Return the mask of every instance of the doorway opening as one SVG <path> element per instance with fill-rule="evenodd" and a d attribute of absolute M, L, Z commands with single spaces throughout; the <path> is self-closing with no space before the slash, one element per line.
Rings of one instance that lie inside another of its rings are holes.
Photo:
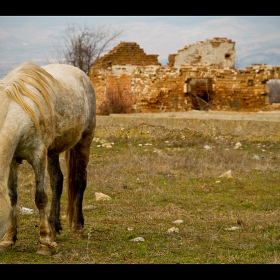
<path fill-rule="evenodd" d="M 209 110 L 212 105 L 214 95 L 213 86 L 214 82 L 212 78 L 188 78 L 186 81 L 186 95 L 190 97 L 191 98 L 192 104 L 193 109 L 198 110 Z"/>
<path fill-rule="evenodd" d="M 276 103 L 280 103 L 280 79 L 271 79 L 267 81 L 268 89 L 269 90 L 268 97 L 268 103 L 271 104 Z"/>

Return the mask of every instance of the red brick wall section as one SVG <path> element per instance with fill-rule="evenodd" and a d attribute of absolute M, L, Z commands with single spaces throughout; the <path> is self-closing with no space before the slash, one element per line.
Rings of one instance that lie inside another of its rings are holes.
<path fill-rule="evenodd" d="M 128 65 L 126 64 L 142 66 L 151 65 L 162 65 L 158 61 L 158 55 L 147 55 L 139 46 L 139 45 L 134 42 L 122 42 L 114 48 L 110 52 L 99 59 L 92 67 L 98 68 L 102 68 L 106 69 L 114 65 Z"/>

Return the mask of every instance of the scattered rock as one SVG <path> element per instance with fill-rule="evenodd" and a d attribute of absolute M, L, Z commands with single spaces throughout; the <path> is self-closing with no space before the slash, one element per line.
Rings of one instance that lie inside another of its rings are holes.
<path fill-rule="evenodd" d="M 235 145 L 234 149 L 239 149 L 237 148 L 241 147 L 241 143 L 239 142 L 238 141 Z"/>
<path fill-rule="evenodd" d="M 238 230 L 241 228 L 239 227 L 234 226 L 230 228 L 225 228 L 225 230 L 232 231 Z"/>
<path fill-rule="evenodd" d="M 96 201 L 100 201 L 111 200 L 111 197 L 102 193 L 98 192 L 95 192 Z"/>
<path fill-rule="evenodd" d="M 179 232 L 179 228 L 173 227 L 167 230 L 169 231 L 166 232 L 171 233 L 175 232 L 178 233 Z"/>
<path fill-rule="evenodd" d="M 91 210 L 97 208 L 96 206 L 91 205 L 87 205 L 83 207 L 83 210 Z"/>
<path fill-rule="evenodd" d="M 133 239 L 131 239 L 131 241 L 138 242 L 144 242 L 145 240 L 145 239 L 141 237 L 137 237 Z"/>
<path fill-rule="evenodd" d="M 24 215 L 30 215 L 34 214 L 34 210 L 29 208 L 23 207 L 20 208 L 20 213 Z"/>
<path fill-rule="evenodd" d="M 219 176 L 219 177 L 232 178 L 233 178 L 233 175 L 231 170 L 230 170 L 226 172 Z"/>
<path fill-rule="evenodd" d="M 112 148 L 111 144 L 108 142 L 106 142 L 101 145 L 103 146 L 101 147 Z"/>
<path fill-rule="evenodd" d="M 180 224 L 183 223 L 183 220 L 176 220 L 172 223 L 176 224 Z"/>
<path fill-rule="evenodd" d="M 97 147 L 99 147 L 112 148 L 112 146 L 114 143 L 115 142 L 110 143 L 106 140 L 105 139 L 95 138 L 94 137 L 93 141 L 101 144 L 97 145 Z"/>
<path fill-rule="evenodd" d="M 253 158 L 253 159 L 260 160 L 260 157 L 258 155 L 254 155 Z"/>

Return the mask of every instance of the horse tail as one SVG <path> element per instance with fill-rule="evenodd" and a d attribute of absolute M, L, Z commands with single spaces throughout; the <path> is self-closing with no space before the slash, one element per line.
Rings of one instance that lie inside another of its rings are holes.
<path fill-rule="evenodd" d="M 67 214 L 69 221 L 69 223 L 70 229 L 72 225 L 75 208 L 75 203 L 77 192 L 76 184 L 77 170 L 77 164 L 75 158 L 75 149 L 71 149 L 66 151 L 65 152 L 65 158 L 68 172 L 67 173 L 67 177 L 66 182 L 67 180 L 68 198 Z"/>

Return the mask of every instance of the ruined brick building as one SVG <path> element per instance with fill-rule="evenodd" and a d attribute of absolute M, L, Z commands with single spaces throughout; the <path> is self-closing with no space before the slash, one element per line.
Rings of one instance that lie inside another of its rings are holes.
<path fill-rule="evenodd" d="M 235 42 L 226 38 L 214 38 L 186 46 L 175 54 L 170 54 L 167 65 L 163 66 L 158 62 L 158 55 L 148 55 L 134 42 L 122 42 L 107 54 L 97 60 L 90 70 L 89 76 L 95 88 L 97 101 L 97 113 L 100 113 L 109 96 L 119 96 L 129 107 L 131 112 L 161 112 L 197 110 L 257 111 L 262 110 L 275 110 L 280 109 L 280 105 L 269 102 L 269 88 L 267 82 L 271 79 L 280 79 L 280 66 L 272 66 L 264 64 L 253 64 L 245 69 L 235 69 Z"/>

